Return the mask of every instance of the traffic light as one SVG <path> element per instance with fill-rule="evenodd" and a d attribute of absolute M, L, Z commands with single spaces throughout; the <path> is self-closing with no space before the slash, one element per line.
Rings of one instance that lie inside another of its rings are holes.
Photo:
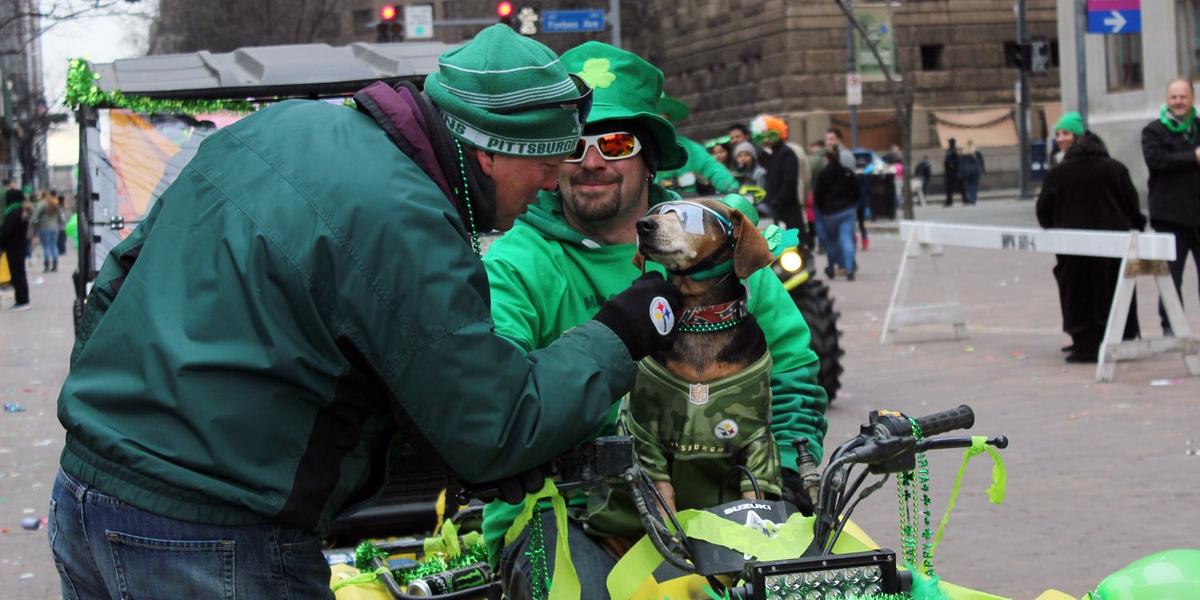
<path fill-rule="evenodd" d="M 508 1 L 502 1 L 497 4 L 496 11 L 498 18 L 498 22 L 507 25 L 511 27 L 513 24 L 513 17 L 514 9 L 512 3 Z"/>
<path fill-rule="evenodd" d="M 403 41 L 403 24 L 397 20 L 399 12 L 397 6 L 393 5 L 382 5 L 379 14 L 380 19 L 376 25 L 377 31 L 377 42 L 382 43 Z"/>

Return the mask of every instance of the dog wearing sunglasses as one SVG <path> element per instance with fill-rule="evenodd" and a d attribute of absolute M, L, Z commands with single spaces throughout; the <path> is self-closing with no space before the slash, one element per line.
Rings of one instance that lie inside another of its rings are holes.
<path fill-rule="evenodd" d="M 780 459 L 771 430 L 770 358 L 764 334 L 746 308 L 747 292 L 740 281 L 774 261 L 763 235 L 742 212 L 711 198 L 657 204 L 636 225 L 639 249 L 634 262 L 644 269 L 645 259 L 662 265 L 684 296 L 684 312 L 676 317 L 677 339 L 671 349 L 643 360 L 622 421 L 631 435 L 639 460 L 671 509 L 706 508 L 737 497 L 756 498 L 749 473 L 765 493 L 780 495 Z"/>

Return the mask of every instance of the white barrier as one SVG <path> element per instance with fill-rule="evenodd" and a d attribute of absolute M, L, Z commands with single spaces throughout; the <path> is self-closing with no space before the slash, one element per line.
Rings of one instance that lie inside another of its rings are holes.
<path fill-rule="evenodd" d="M 1143 234 L 1136 232 L 1017 228 L 910 221 L 902 221 L 900 232 L 905 245 L 880 339 L 881 344 L 887 343 L 889 335 L 904 325 L 952 323 L 957 340 L 966 338 L 968 334 L 957 292 L 940 261 L 944 245 L 994 250 L 1122 258 L 1121 270 L 1098 359 L 1095 377 L 1097 381 L 1113 381 L 1116 362 L 1167 353 L 1181 353 L 1189 374 L 1200 375 L 1200 338 L 1192 336 L 1184 315 L 1179 296 L 1169 274 L 1167 262 L 1175 259 L 1174 235 L 1168 234 Z M 1153 277 L 1175 337 L 1121 341 L 1138 276 Z M 930 256 L 939 283 L 944 293 L 945 301 L 939 304 L 911 306 L 904 305 L 912 277 L 913 260 L 924 255 Z"/>

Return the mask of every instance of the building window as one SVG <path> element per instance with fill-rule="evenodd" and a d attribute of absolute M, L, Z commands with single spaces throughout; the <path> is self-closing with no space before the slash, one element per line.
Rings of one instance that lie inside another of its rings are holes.
<path fill-rule="evenodd" d="M 1189 76 L 1194 80 L 1200 79 L 1200 0 L 1177 0 L 1176 5 L 1177 43 L 1180 75 Z"/>
<path fill-rule="evenodd" d="M 920 46 L 921 63 L 921 69 L 925 71 L 938 70 L 944 70 L 944 65 L 943 58 L 945 45 L 941 44 L 936 44 L 932 45 L 924 45 Z"/>
<path fill-rule="evenodd" d="M 1105 35 L 1105 42 L 1107 85 L 1109 91 L 1137 90 L 1143 88 L 1142 57 L 1142 34 Z"/>

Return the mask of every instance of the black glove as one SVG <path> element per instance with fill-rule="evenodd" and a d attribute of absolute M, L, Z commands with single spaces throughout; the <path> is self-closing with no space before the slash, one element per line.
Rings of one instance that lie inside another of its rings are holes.
<path fill-rule="evenodd" d="M 673 344 L 676 331 L 675 325 L 682 311 L 683 299 L 678 289 L 656 272 L 649 272 L 636 279 L 628 289 L 612 298 L 600 308 L 594 319 L 610 328 L 625 344 L 633 360 L 637 361 L 657 351 L 667 349 Z"/>
<path fill-rule="evenodd" d="M 813 512 L 813 505 L 804 490 L 802 480 L 799 474 L 795 471 L 784 468 L 781 469 L 782 481 L 782 488 L 783 500 L 791 503 L 796 506 L 804 516 L 812 516 Z"/>
<path fill-rule="evenodd" d="M 493 487 L 498 493 L 498 497 L 508 504 L 519 504 L 523 502 L 526 495 L 541 490 L 548 475 L 545 469 L 538 467 L 511 477 L 495 481 L 484 485 L 484 488 Z M 487 502 L 492 498 L 484 498 Z"/>

